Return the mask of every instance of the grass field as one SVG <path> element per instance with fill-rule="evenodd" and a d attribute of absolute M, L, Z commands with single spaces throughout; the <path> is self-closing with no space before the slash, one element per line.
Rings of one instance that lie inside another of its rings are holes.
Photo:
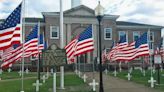
<path fill-rule="evenodd" d="M 2 80 L 10 79 L 14 79 L 21 78 L 21 75 L 20 77 L 18 72 L 13 72 L 7 73 L 9 72 L 3 72 L 2 76 L 1 74 L 0 76 Z M 30 73 L 28 74 L 24 73 L 24 76 L 27 77 L 37 77 L 37 74 L 35 73 Z"/>
<path fill-rule="evenodd" d="M 150 88 L 150 83 L 149 85 L 148 81 L 150 78 L 151 72 L 147 70 L 146 72 L 146 76 L 143 76 L 143 75 L 140 70 L 133 70 L 132 75 L 131 81 L 141 84 L 146 85 L 144 86 L 149 86 Z M 157 86 L 156 84 L 155 89 L 162 90 L 164 91 L 164 80 L 164 76 L 162 76 L 160 77 L 161 81 L 160 79 L 161 84 L 163 84 L 163 85 L 159 85 Z M 119 72 L 117 76 L 117 77 L 127 80 L 127 77 L 126 77 L 128 73 L 128 71 L 121 71 L 123 72 Z M 153 77 L 155 78 L 156 81 L 157 79 L 157 71 L 154 75 L 153 73 Z M 164 70 L 162 73 L 161 71 L 161 75 L 164 74 Z M 110 75 L 114 76 L 111 74 L 110 74 Z"/>
<path fill-rule="evenodd" d="M 57 92 L 90 92 L 92 91 L 88 91 L 91 90 L 89 86 L 88 88 L 88 85 L 84 83 L 82 79 L 81 79 L 77 76 L 74 74 L 66 74 L 65 77 L 65 88 L 67 89 L 63 90 L 58 89 Z M 21 88 L 21 80 L 16 79 L 19 78 L 20 78 L 18 73 L 14 72 L 10 73 L 5 73 L 0 77 L 4 76 L 3 77 L 7 76 L 7 78 L 5 78 L 5 81 L 0 81 L 0 92 L 20 92 Z M 32 77 L 34 78 L 25 79 L 24 82 L 24 91 L 27 92 L 35 92 L 35 87 L 31 85 L 36 81 L 36 78 L 35 78 L 37 74 L 34 73 L 27 76 Z M 53 85 L 53 78 L 51 77 L 47 80 L 45 81 L 47 82 L 40 87 L 40 92 L 52 92 L 53 87 L 52 83 Z M 59 83 L 60 79 L 58 75 L 57 77 L 57 86 L 59 89 Z M 6 80 L 9 79 L 11 80 Z"/>

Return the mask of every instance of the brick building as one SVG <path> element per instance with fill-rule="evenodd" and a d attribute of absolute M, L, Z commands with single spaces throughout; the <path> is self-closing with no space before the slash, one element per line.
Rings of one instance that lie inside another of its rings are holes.
<path fill-rule="evenodd" d="M 105 14 L 102 21 L 102 46 L 101 50 L 102 49 L 105 47 L 107 49 L 109 49 L 112 44 L 112 41 L 116 41 L 117 42 L 119 40 L 120 36 L 126 34 L 127 40 L 129 43 L 133 41 L 139 37 L 140 35 L 149 30 L 150 30 L 151 34 L 151 47 L 154 48 L 157 46 L 161 37 L 161 29 L 164 27 L 160 26 L 145 24 L 135 23 L 123 21 L 117 21 L 117 20 L 119 17 L 119 15 L 117 15 Z M 88 25 L 92 25 L 93 27 L 93 33 L 94 39 L 95 45 L 94 43 L 95 50 L 92 52 L 87 54 L 87 62 L 90 63 L 94 60 L 95 57 L 97 57 L 97 40 L 98 22 L 95 15 L 94 10 L 87 7 L 83 5 L 79 5 L 68 10 L 64 11 L 64 21 L 63 25 L 64 35 L 63 33 L 64 39 L 64 46 L 68 44 L 71 40 L 73 38 L 82 32 Z M 52 44 L 56 44 L 56 46 L 60 47 L 60 28 L 59 30 L 60 22 L 60 13 L 58 12 L 42 12 L 43 18 L 26 18 L 25 21 L 25 32 L 26 36 L 34 26 L 36 23 L 40 22 L 41 26 L 41 33 L 44 33 L 45 35 L 45 39 L 48 43 L 48 46 L 51 46 Z"/>

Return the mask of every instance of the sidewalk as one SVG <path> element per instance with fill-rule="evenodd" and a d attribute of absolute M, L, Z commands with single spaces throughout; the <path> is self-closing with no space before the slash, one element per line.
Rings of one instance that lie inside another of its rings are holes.
<path fill-rule="evenodd" d="M 158 91 L 151 88 L 147 87 L 146 86 L 135 83 L 121 79 L 114 77 L 104 74 L 103 77 L 104 92 L 161 92 L 163 91 Z M 86 73 L 88 77 L 88 78 L 87 82 L 89 83 L 91 82 L 93 78 L 93 74 L 91 73 Z M 98 81 L 99 77 L 99 73 L 95 73 L 95 76 L 96 82 L 100 82 Z M 96 92 L 100 92 L 99 91 L 98 87 L 99 88 L 97 85 Z"/>

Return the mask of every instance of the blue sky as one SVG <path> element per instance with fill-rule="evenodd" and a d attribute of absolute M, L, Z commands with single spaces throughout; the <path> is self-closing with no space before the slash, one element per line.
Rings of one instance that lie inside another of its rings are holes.
<path fill-rule="evenodd" d="M 164 6 L 164 0 L 100 0 L 105 9 L 105 12 L 108 14 L 116 15 L 120 15 L 120 18 L 117 20 L 136 22 L 148 24 L 159 25 L 164 26 L 164 9 L 163 4 Z M 26 0 L 26 16 L 29 17 L 42 17 L 41 12 L 50 12 L 59 11 L 59 0 Z M 5 18 L 9 15 L 9 13 L 22 1 L 20 0 L 0 0 L 0 19 Z M 93 9 L 95 8 L 99 0 L 82 0 L 82 4 L 87 6 Z M 70 9 L 71 7 L 71 0 L 63 0 L 63 4 L 64 10 Z"/>

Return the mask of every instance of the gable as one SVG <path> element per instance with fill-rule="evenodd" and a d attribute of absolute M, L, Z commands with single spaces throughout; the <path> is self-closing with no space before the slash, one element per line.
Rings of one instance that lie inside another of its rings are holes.
<path fill-rule="evenodd" d="M 83 5 L 76 7 L 71 9 L 64 12 L 64 15 L 71 15 L 76 16 L 74 15 L 85 16 L 94 16 L 94 10 L 91 9 Z"/>

